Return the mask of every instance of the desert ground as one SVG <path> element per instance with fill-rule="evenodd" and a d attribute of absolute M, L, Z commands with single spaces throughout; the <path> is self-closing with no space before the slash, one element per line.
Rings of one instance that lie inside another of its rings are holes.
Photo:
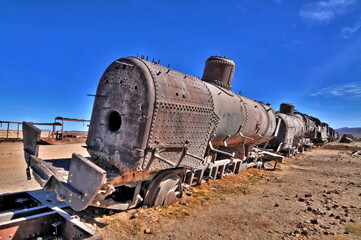
<path fill-rule="evenodd" d="M 140 208 L 122 212 L 93 208 L 89 208 L 82 212 L 75 213 L 85 222 L 101 233 L 104 239 L 300 239 L 361 239 L 361 155 L 352 158 L 352 153 L 356 150 L 361 150 L 361 142 L 354 142 L 350 144 L 343 144 L 334 142 L 292 158 L 286 158 L 282 164 L 274 171 L 266 171 L 254 169 L 250 169 L 237 175 L 228 176 L 221 180 L 215 180 L 186 190 L 180 202 L 168 207 L 149 208 Z M 26 181 L 25 166 L 21 142 L 8 144 L 0 143 L 0 193 L 12 192 L 24 190 L 37 189 L 38 185 L 34 180 Z M 51 158 L 70 157 L 73 151 L 87 156 L 85 148 L 81 148 L 81 144 L 68 144 L 64 145 L 50 145 L 40 146 L 40 158 Z"/>
<path fill-rule="evenodd" d="M 19 138 L 22 139 L 23 137 L 23 135 L 22 130 L 16 131 L 18 130 L 9 130 L 9 131 L 2 129 L 0 129 L 0 139 L 6 139 L 7 137 L 11 139 L 15 139 Z M 51 137 L 51 131 L 42 130 L 41 133 L 41 138 L 46 138 Z M 21 127 L 20 128 L 21 130 Z"/>
<path fill-rule="evenodd" d="M 3 142 L 0 145 L 0 194 L 19 191 L 39 189 L 39 184 L 32 178 L 31 180 L 27 180 L 26 175 L 26 164 L 24 159 L 23 144 L 22 142 L 9 143 Z M 74 143 L 76 144 L 46 145 L 39 145 L 39 157 L 44 159 L 57 158 L 70 158 L 74 152 L 82 154 L 84 156 L 89 156 L 86 149 L 80 146 L 84 145 L 84 143 Z"/>

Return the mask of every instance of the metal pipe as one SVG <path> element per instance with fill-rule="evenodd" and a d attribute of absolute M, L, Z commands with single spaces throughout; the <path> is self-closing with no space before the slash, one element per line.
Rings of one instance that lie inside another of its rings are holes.
<path fill-rule="evenodd" d="M 234 158 L 235 154 L 236 153 L 232 153 L 232 154 L 227 152 L 216 149 L 212 146 L 211 141 L 209 141 L 209 146 L 211 150 L 217 153 L 219 153 L 232 157 L 230 158 Z"/>
<path fill-rule="evenodd" d="M 273 135 L 273 137 L 276 137 L 278 134 L 281 121 L 281 119 L 279 118 L 277 118 L 277 123 L 275 131 Z"/>
<path fill-rule="evenodd" d="M 225 147 L 227 147 L 227 142 L 226 142 L 231 136 L 232 135 L 228 135 L 224 140 L 223 142 Z"/>
<path fill-rule="evenodd" d="M 247 168 L 251 168 L 257 166 L 257 164 L 253 162 L 248 164 L 247 163 Z"/>
<path fill-rule="evenodd" d="M 9 122 L 7 126 L 7 130 L 6 139 L 8 140 L 9 131 L 9 127 L 10 123 Z"/>
<path fill-rule="evenodd" d="M 281 142 L 277 148 L 276 153 L 280 151 L 280 149 L 283 144 L 283 142 Z"/>
<path fill-rule="evenodd" d="M 251 168 L 255 167 L 259 169 L 263 169 L 263 162 L 259 161 L 257 162 L 252 162 L 247 164 L 247 168 Z"/>
<path fill-rule="evenodd" d="M 185 155 L 187 155 L 199 160 L 203 162 L 204 162 L 204 159 L 195 155 L 191 154 L 187 152 L 185 152 Z"/>
<path fill-rule="evenodd" d="M 244 126 L 241 125 L 238 132 L 241 137 L 249 140 L 253 141 L 254 139 L 243 135 L 242 132 L 242 127 Z"/>
<path fill-rule="evenodd" d="M 62 118 L 62 133 L 61 140 L 63 140 L 64 136 L 64 121 Z"/>
<path fill-rule="evenodd" d="M 270 139 L 270 138 L 263 136 L 257 132 L 257 135 L 261 138 L 265 139 L 269 141 Z"/>
<path fill-rule="evenodd" d="M 239 135 L 244 138 L 249 140 L 253 141 L 254 139 L 243 135 L 241 131 L 239 131 Z"/>
<path fill-rule="evenodd" d="M 53 130 L 51 135 L 53 139 L 54 138 L 55 126 L 56 125 L 53 125 Z"/>
<path fill-rule="evenodd" d="M 162 157 L 155 151 L 153 151 L 153 153 L 154 157 L 155 157 L 160 160 L 174 167 L 175 165 L 176 167 L 176 164 L 172 162 L 171 161 L 166 159 Z"/>
<path fill-rule="evenodd" d="M 264 146 L 262 150 L 264 151 L 269 143 L 270 139 L 268 139 Z"/>
<path fill-rule="evenodd" d="M 87 94 L 87 96 L 95 97 L 106 98 L 108 97 L 105 95 L 97 95 L 91 94 Z"/>

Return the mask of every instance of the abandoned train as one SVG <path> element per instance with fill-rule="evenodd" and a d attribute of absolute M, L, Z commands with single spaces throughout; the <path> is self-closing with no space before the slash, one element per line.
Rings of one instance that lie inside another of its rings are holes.
<path fill-rule="evenodd" d="M 235 93 L 230 90 L 235 67 L 234 61 L 223 57 L 212 56 L 206 62 L 202 79 L 191 76 L 160 65 L 159 63 L 146 61 L 143 57 L 128 57 L 117 60 L 108 67 L 100 80 L 95 98 L 86 145 L 90 159 L 74 153 L 71 159 L 57 159 L 45 160 L 38 158 L 38 143 L 40 130 L 29 123 L 23 123 L 25 160 L 28 164 L 27 173 L 30 179 L 30 167 L 35 178 L 45 190 L 55 191 L 59 199 L 63 200 L 76 211 L 91 206 L 125 210 L 141 204 L 155 206 L 171 204 L 182 194 L 184 184 L 199 184 L 205 179 L 220 178 L 229 173 L 237 173 L 250 167 L 267 167 L 266 161 L 275 160 L 273 167 L 284 158 L 280 153 L 296 154 L 304 149 L 333 140 L 338 137 L 335 131 L 317 119 L 295 111 L 293 104 L 282 104 L 278 113 L 268 105 Z"/>

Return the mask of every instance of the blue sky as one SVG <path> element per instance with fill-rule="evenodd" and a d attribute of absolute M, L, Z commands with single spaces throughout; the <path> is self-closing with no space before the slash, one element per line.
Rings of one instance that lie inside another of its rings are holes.
<path fill-rule="evenodd" d="M 294 103 L 298 110 L 315 116 L 335 127 L 361 127 L 361 3 L 357 0 L 263 0 L 212 1 L 14 1 L 0 1 L 0 120 L 50 122 L 57 116 L 90 119 L 93 99 L 85 94 L 94 94 L 99 80 L 107 66 L 116 59 L 127 56 L 134 56 L 138 53 L 161 60 L 162 64 L 191 75 L 202 76 L 205 61 L 211 54 L 231 57 L 237 66 L 233 81 L 233 90 L 253 99 L 270 103 L 277 111 L 281 102 Z M 80 123 L 67 123 L 66 129 L 86 129 Z"/>

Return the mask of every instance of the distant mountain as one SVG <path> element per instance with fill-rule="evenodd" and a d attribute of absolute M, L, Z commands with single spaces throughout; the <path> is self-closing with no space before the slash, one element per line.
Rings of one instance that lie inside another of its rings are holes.
<path fill-rule="evenodd" d="M 356 137 L 361 137 L 361 127 L 357 128 L 351 128 L 345 127 L 343 128 L 335 129 L 336 131 L 342 135 L 343 134 L 351 134 Z"/>

